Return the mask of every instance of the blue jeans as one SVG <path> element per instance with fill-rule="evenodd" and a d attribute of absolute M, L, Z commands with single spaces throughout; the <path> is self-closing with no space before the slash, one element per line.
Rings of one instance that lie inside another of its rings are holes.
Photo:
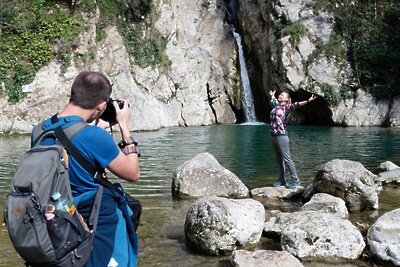
<path fill-rule="evenodd" d="M 279 180 L 284 181 L 285 179 L 285 167 L 287 167 L 288 168 L 292 178 L 292 180 L 299 180 L 295 165 L 291 157 L 289 146 L 289 139 L 287 135 L 280 135 L 278 136 L 272 136 L 272 144 L 275 155 L 277 160 L 279 171 Z"/>

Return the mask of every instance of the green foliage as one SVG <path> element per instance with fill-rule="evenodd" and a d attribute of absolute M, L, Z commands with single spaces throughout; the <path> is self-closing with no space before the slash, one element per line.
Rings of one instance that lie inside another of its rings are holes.
<path fill-rule="evenodd" d="M 128 7 L 126 0 L 80 0 L 76 6 L 76 10 L 73 14 L 69 9 L 70 0 L 24 0 L 20 1 L 8 0 L 0 0 L 0 85 L 4 84 L 5 91 L 0 93 L 8 96 L 9 101 L 14 103 L 20 101 L 24 95 L 21 90 L 21 86 L 32 82 L 37 71 L 55 57 L 61 64 L 61 69 L 64 73 L 70 63 L 72 55 L 76 46 L 74 42 L 76 38 L 84 29 L 79 12 L 85 12 L 92 15 L 99 7 L 100 17 L 96 30 L 96 41 L 99 42 L 106 37 L 106 27 L 110 25 L 116 25 L 123 37 L 129 53 L 134 57 L 135 63 L 143 67 L 154 66 L 168 67 L 170 63 L 165 54 L 167 39 L 161 36 L 154 26 L 157 16 L 156 11 L 152 7 L 153 0 L 142 0 L 134 3 L 138 6 Z M 96 57 L 92 48 L 84 55 L 75 55 L 75 62 L 79 64 L 87 64 Z"/>
<path fill-rule="evenodd" d="M 355 89 L 348 85 L 342 85 L 342 87 L 340 89 L 339 93 L 340 99 L 345 100 L 351 98 L 353 95 L 354 97 Z"/>
<path fill-rule="evenodd" d="M 324 94 L 324 98 L 327 102 L 329 106 L 337 106 L 340 102 L 350 98 L 354 96 L 354 90 L 348 85 L 342 85 L 342 87 L 338 90 L 340 91 L 336 91 L 334 87 L 326 83 L 319 83 L 318 85 L 323 93 Z"/>
<path fill-rule="evenodd" d="M 0 33 L 1 42 L 0 43 L 0 83 L 4 83 L 8 92 L 1 92 L 8 94 L 8 100 L 13 103 L 18 102 L 23 96 L 21 89 L 22 85 L 31 83 L 34 78 L 36 72 L 45 65 L 55 56 L 53 51 L 58 51 L 58 59 L 62 60 L 63 65 L 65 65 L 74 40 L 79 33 L 82 26 L 77 16 L 71 15 L 69 11 L 60 7 L 56 7 L 52 5 L 51 1 L 42 0 L 24 1 L 19 1 L 3 0 L 0 15 L 2 19 L 2 27 Z"/>
<path fill-rule="evenodd" d="M 95 59 L 96 55 L 96 48 L 91 46 L 85 54 L 77 53 L 74 54 L 74 61 L 77 67 L 78 66 L 85 66 L 90 65 L 90 61 L 91 62 Z"/>
<path fill-rule="evenodd" d="M 334 88 L 330 85 L 325 83 L 324 83 L 320 84 L 321 91 L 324 93 L 324 98 L 330 106 L 337 106 L 339 103 L 341 99 L 339 94 L 335 92 Z"/>
<path fill-rule="evenodd" d="M 343 39 L 333 34 L 326 44 L 321 45 L 321 49 L 328 58 L 336 58 L 334 59 L 338 61 L 342 61 L 347 58 L 346 57 L 346 52 L 344 43 Z"/>
<path fill-rule="evenodd" d="M 100 42 L 106 38 L 106 32 L 104 27 L 96 27 L 96 42 Z"/>
<path fill-rule="evenodd" d="M 400 95 L 400 1 L 396 0 L 360 0 L 356 1 L 346 0 L 329 0 L 330 4 L 330 10 L 336 14 L 336 26 L 335 31 L 342 36 L 346 42 L 348 49 L 348 57 L 352 65 L 361 87 L 378 97 L 387 97 Z"/>
<path fill-rule="evenodd" d="M 144 22 L 140 24 L 133 24 L 128 27 L 125 31 L 121 31 L 128 51 L 134 57 L 135 63 L 142 67 L 153 66 L 157 65 L 163 68 L 167 68 L 170 63 L 165 53 L 166 46 L 168 40 L 162 36 L 156 29 L 151 28 L 149 24 Z M 146 35 L 143 34 L 146 29 Z M 124 27 L 120 24 L 120 28 Z"/>
<path fill-rule="evenodd" d="M 314 4 L 314 9 L 318 11 L 321 10 L 329 10 L 330 8 L 330 4 L 331 6 L 330 0 L 316 0 Z"/>
<path fill-rule="evenodd" d="M 86 13 L 95 13 L 96 9 L 96 2 L 93 0 L 83 0 L 79 1 L 79 10 Z"/>
<path fill-rule="evenodd" d="M 301 38 L 301 37 L 305 35 L 307 31 L 304 25 L 300 23 L 292 23 L 294 24 L 290 24 L 282 28 L 281 32 L 282 36 L 290 36 L 289 39 L 290 43 L 294 46 L 297 46 Z"/>
<path fill-rule="evenodd" d="M 104 28 L 112 24 L 117 25 L 119 31 L 122 36 L 128 52 L 134 59 L 135 63 L 142 67 L 154 66 L 158 66 L 162 68 L 168 68 L 170 63 L 165 53 L 167 42 L 168 40 L 162 36 L 156 28 L 154 24 L 157 18 L 156 11 L 150 7 L 152 7 L 153 0 L 142 0 L 139 7 L 142 17 L 138 18 L 137 9 L 135 13 L 126 5 L 126 1 L 121 0 L 115 1 L 101 0 L 97 0 L 97 3 L 100 10 L 100 20 L 97 29 L 96 40 L 99 41 L 103 40 L 106 36 Z"/>
<path fill-rule="evenodd" d="M 335 60 L 337 63 L 341 63 L 347 59 L 346 48 L 344 41 L 341 37 L 336 35 L 332 35 L 328 41 L 327 43 L 320 42 L 316 44 L 316 49 L 311 53 L 313 54 L 309 55 L 305 63 L 307 65 L 309 65 L 317 59 L 321 55 L 323 55 L 329 59 Z"/>

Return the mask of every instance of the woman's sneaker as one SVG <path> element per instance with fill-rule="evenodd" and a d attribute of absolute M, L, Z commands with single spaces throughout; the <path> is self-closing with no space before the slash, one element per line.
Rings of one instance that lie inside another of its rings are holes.
<path fill-rule="evenodd" d="M 287 189 L 292 189 L 298 186 L 300 186 L 300 180 L 298 179 L 293 179 L 287 183 L 286 186 Z"/>
<path fill-rule="evenodd" d="M 286 181 L 282 179 L 280 179 L 272 185 L 275 187 L 286 186 Z"/>

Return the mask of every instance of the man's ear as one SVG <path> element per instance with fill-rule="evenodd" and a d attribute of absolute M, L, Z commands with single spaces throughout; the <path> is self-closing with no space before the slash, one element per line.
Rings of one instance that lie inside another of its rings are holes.
<path fill-rule="evenodd" d="M 101 114 L 106 108 L 107 102 L 105 101 L 103 101 L 97 105 L 96 110 L 98 110 Z"/>
<path fill-rule="evenodd" d="M 95 118 L 99 118 L 104 111 L 105 111 L 107 103 L 106 101 L 103 101 L 97 105 L 94 110 L 94 116 Z"/>

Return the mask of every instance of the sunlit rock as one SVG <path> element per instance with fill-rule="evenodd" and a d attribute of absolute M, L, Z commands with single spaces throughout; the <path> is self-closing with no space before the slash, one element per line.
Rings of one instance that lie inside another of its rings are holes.
<path fill-rule="evenodd" d="M 309 197 L 314 193 L 326 193 L 343 199 L 346 203 L 346 205 L 350 211 L 358 211 L 366 209 L 378 209 L 379 203 L 379 194 L 382 190 L 381 183 L 377 180 L 377 176 L 366 169 L 361 163 L 353 161 L 336 159 L 323 164 L 313 180 L 311 194 L 309 190 L 308 193 Z"/>
<path fill-rule="evenodd" d="M 249 190 L 236 175 L 219 164 L 217 160 L 210 153 L 200 153 L 192 159 L 185 162 L 177 168 L 173 174 L 172 185 L 172 195 L 177 198 L 183 198 L 209 196 L 217 196 L 237 198 L 243 198 L 249 196 Z"/>
<path fill-rule="evenodd" d="M 386 162 L 383 162 L 378 166 L 377 171 L 380 172 L 389 171 L 394 170 L 400 168 L 400 167 L 393 163 L 394 162 L 388 161 L 384 161 Z"/>
<path fill-rule="evenodd" d="M 281 235 L 281 245 L 284 250 L 303 260 L 309 260 L 323 262 L 339 263 L 344 262 L 353 261 L 359 258 L 365 247 L 365 243 L 361 234 L 357 228 L 349 221 L 330 214 L 315 212 L 314 214 L 310 214 L 284 228 Z"/>
<path fill-rule="evenodd" d="M 310 201 L 304 204 L 301 209 L 303 211 L 315 211 L 332 214 L 342 218 L 345 218 L 349 216 L 348 211 L 344 201 L 340 198 L 332 196 L 328 194 L 322 193 L 316 193 L 310 200 Z"/>
<path fill-rule="evenodd" d="M 367 238 L 368 244 L 373 255 L 381 260 L 385 261 L 390 262 L 396 266 L 400 266 L 400 223 L 399 225 L 400 217 L 400 209 L 396 209 L 383 215 L 370 227 L 368 231 Z"/>
<path fill-rule="evenodd" d="M 300 198 L 304 191 L 304 187 L 298 186 L 292 189 L 288 189 L 283 186 L 280 187 L 268 187 L 256 188 L 251 190 L 251 195 L 254 197 L 264 197 L 274 199 L 279 199 L 288 200 L 293 199 Z"/>
<path fill-rule="evenodd" d="M 263 229 L 265 210 L 263 205 L 259 202 L 252 199 L 246 199 L 236 200 L 217 197 L 206 197 L 195 202 L 188 211 L 185 222 L 185 230 L 186 238 L 191 246 L 205 254 L 214 255 L 220 255 L 232 252 L 236 247 L 254 244 L 260 240 Z"/>
<path fill-rule="evenodd" d="M 249 267 L 247 266 L 256 267 L 301 267 L 303 266 L 299 260 L 289 253 L 285 251 L 260 250 L 253 251 L 239 250 L 235 250 L 232 254 L 230 260 L 231 264 L 235 267 Z"/>
<path fill-rule="evenodd" d="M 379 173 L 378 176 L 378 181 L 382 182 L 382 184 L 393 184 L 397 185 L 400 184 L 400 168 L 396 168 L 398 169 L 395 169 Z"/>
<path fill-rule="evenodd" d="M 4 97 L 0 102 L 0 118 L 4 118 L 0 124 L 0 132 L 30 132 L 34 124 L 61 110 L 68 101 L 71 84 L 78 73 L 83 70 L 99 70 L 107 75 L 113 85 L 113 97 L 127 99 L 132 105 L 131 130 L 153 130 L 173 126 L 196 125 L 208 125 L 218 123 L 233 123 L 237 120 L 234 111 L 240 109 L 240 98 L 238 72 L 236 61 L 236 49 L 229 25 L 224 22 L 225 16 L 224 7 L 213 0 L 204 5 L 199 1 L 173 1 L 161 2 L 155 7 L 159 12 L 158 19 L 152 27 L 159 31 L 167 43 L 165 53 L 167 59 L 170 63 L 165 62 L 165 66 L 140 67 L 128 53 L 122 38 L 116 27 L 111 26 L 105 28 L 105 38 L 98 42 L 96 38 L 100 13 L 99 8 L 92 14 L 83 14 L 88 31 L 83 31 L 78 41 L 69 66 L 64 73 L 60 69 L 60 64 L 52 62 L 38 71 L 32 85 L 32 91 L 20 103 L 10 104 Z M 151 34 L 146 31 L 142 34 Z"/>

